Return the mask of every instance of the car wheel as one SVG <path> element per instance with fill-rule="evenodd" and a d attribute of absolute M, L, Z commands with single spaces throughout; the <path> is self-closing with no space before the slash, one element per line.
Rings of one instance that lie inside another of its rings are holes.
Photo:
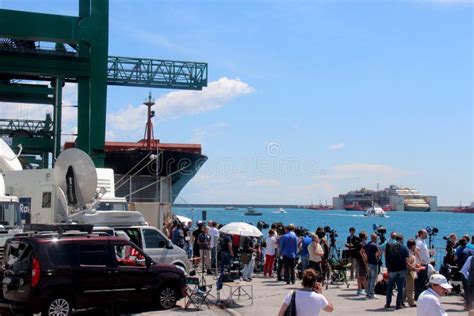
<path fill-rule="evenodd" d="M 158 294 L 158 303 L 160 308 L 163 309 L 169 309 L 173 308 L 176 304 L 178 295 L 177 294 L 176 289 L 172 287 L 169 285 L 164 285 L 159 289 Z"/>
<path fill-rule="evenodd" d="M 42 314 L 44 316 L 70 316 L 72 313 L 72 303 L 70 299 L 66 297 L 56 296 L 48 301 L 48 304 L 45 306 L 44 311 Z"/>

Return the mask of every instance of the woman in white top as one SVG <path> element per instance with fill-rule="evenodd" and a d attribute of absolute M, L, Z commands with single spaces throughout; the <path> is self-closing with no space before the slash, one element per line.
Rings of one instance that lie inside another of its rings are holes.
<path fill-rule="evenodd" d="M 275 257 L 276 239 L 274 230 L 270 229 L 268 233 L 268 236 L 265 241 L 266 242 L 265 255 L 264 273 L 264 277 L 268 276 L 272 277 L 273 266 Z"/>
<path fill-rule="evenodd" d="M 312 269 L 306 269 L 303 274 L 302 289 L 295 290 L 295 299 L 296 315 L 301 316 L 318 316 L 320 311 L 323 310 L 327 312 L 331 312 L 334 310 L 334 306 L 330 303 L 327 300 L 322 293 L 322 288 L 321 283 L 317 282 L 317 273 Z M 281 307 L 278 316 L 283 316 L 286 310 L 291 303 L 292 297 L 294 291 L 290 291 L 285 298 L 284 302 Z"/>
<path fill-rule="evenodd" d="M 321 264 L 322 258 L 324 255 L 324 251 L 320 243 L 320 241 L 317 235 L 316 234 L 312 234 L 312 242 L 308 247 L 309 259 L 309 263 L 308 267 L 313 269 L 317 272 L 321 274 Z"/>

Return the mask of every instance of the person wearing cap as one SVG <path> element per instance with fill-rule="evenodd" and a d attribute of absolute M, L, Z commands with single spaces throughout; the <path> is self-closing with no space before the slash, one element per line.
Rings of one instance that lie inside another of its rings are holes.
<path fill-rule="evenodd" d="M 428 288 L 420 294 L 418 298 L 417 305 L 417 316 L 446 316 L 448 315 L 442 307 L 438 297 L 442 296 L 446 296 L 452 287 L 448 282 L 445 276 L 438 274 L 432 274 L 429 280 Z"/>

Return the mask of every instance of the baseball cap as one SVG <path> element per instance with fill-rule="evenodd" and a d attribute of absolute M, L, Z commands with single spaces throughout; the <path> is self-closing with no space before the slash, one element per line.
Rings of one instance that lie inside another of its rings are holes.
<path fill-rule="evenodd" d="M 440 285 L 442 287 L 447 290 L 451 290 L 453 288 L 448 282 L 445 276 L 444 276 L 440 274 L 432 274 L 429 280 L 429 283 L 434 284 Z"/>

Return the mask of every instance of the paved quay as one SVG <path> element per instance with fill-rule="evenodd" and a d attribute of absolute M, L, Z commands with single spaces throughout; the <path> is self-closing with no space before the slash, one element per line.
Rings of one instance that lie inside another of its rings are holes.
<path fill-rule="evenodd" d="M 287 285 L 283 282 L 279 282 L 273 279 L 256 276 L 251 283 L 241 281 L 242 285 L 253 284 L 254 302 L 251 306 L 251 301 L 242 296 L 239 300 L 235 300 L 236 304 L 234 307 L 223 309 L 213 304 L 209 310 L 206 306 L 201 306 L 201 310 L 191 309 L 187 310 L 183 309 L 183 300 L 179 301 L 176 308 L 172 312 L 168 311 L 152 312 L 141 314 L 144 315 L 161 315 L 178 314 L 189 315 L 191 312 L 194 315 L 250 315 L 262 316 L 267 315 L 277 315 L 285 295 L 292 289 L 298 288 L 300 281 L 293 285 Z M 364 315 L 403 315 L 405 316 L 416 315 L 416 308 L 404 308 L 399 310 L 395 310 L 394 306 L 390 309 L 384 309 L 385 297 L 379 296 L 379 299 L 373 300 L 367 300 L 364 298 L 356 295 L 356 282 L 351 280 L 349 288 L 345 286 L 329 285 L 329 288 L 323 292 L 326 297 L 335 307 L 334 313 L 329 313 L 321 312 L 322 315 L 349 315 L 353 316 Z M 442 304 L 449 315 L 468 315 L 463 306 L 462 298 L 458 295 L 452 295 L 442 298 Z M 221 299 L 226 299 L 229 295 L 229 289 L 225 287 L 220 293 Z M 207 284 L 212 284 L 215 288 L 215 281 L 210 277 L 206 277 Z M 216 293 L 213 289 L 211 300 L 215 300 Z M 395 304 L 395 295 L 392 300 L 392 304 Z"/>

